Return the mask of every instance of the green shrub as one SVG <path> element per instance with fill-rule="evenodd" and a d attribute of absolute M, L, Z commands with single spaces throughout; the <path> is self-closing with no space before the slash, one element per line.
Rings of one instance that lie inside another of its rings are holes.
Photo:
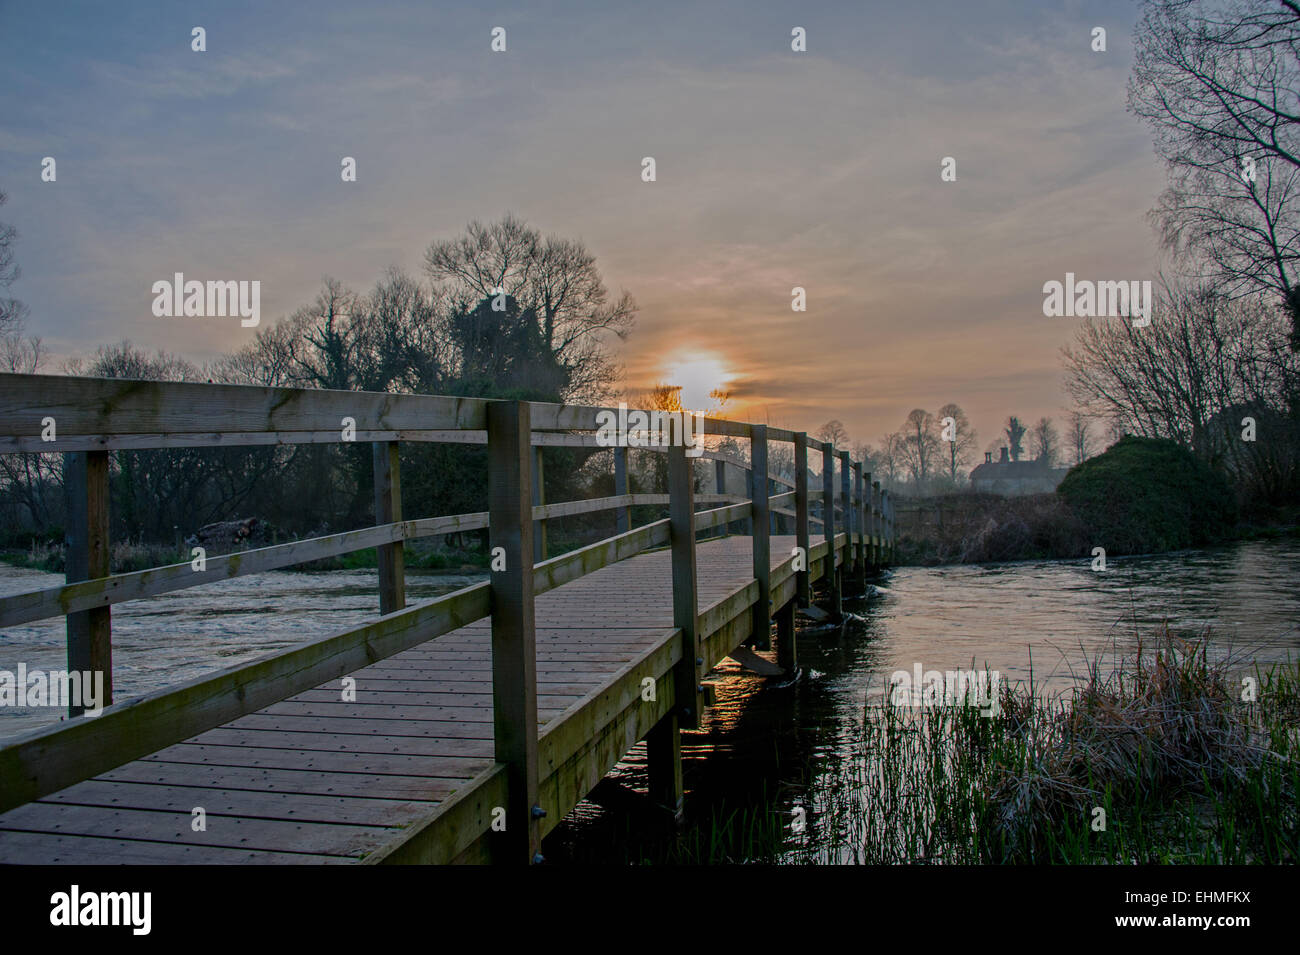
<path fill-rule="evenodd" d="M 1230 536 L 1236 517 L 1235 494 L 1226 479 L 1177 443 L 1167 440 L 1126 436 L 1104 453 L 1071 469 L 1056 491 L 1109 554 L 1130 554 L 1174 550 L 1221 541 Z"/>

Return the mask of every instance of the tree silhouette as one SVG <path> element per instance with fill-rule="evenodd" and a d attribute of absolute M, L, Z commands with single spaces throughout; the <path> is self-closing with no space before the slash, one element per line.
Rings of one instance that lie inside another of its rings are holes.
<path fill-rule="evenodd" d="M 1023 451 L 1022 442 L 1027 430 L 1014 415 L 1008 418 L 1005 434 L 1007 435 L 1010 455 L 1013 461 L 1019 461 Z"/>

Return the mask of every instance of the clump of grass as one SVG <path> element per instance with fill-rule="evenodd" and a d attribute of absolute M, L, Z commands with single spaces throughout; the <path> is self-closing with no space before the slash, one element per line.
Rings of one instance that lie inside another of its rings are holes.
<path fill-rule="evenodd" d="M 1208 658 L 1206 637 L 1186 641 L 1166 631 L 1106 673 L 1095 660 L 1072 697 L 1042 698 L 1029 685 L 1003 686 L 997 717 L 981 716 L 978 707 L 961 705 L 908 710 L 886 702 L 867 706 L 862 746 L 848 775 L 826 781 L 814 797 L 822 836 L 795 848 L 792 861 L 1008 863 L 1294 862 L 1300 854 L 1296 801 L 1300 783 L 1295 757 L 1300 716 L 1300 667 L 1287 665 L 1256 673 L 1258 698 L 1242 700 L 1242 684 L 1231 678 L 1232 662 Z"/>

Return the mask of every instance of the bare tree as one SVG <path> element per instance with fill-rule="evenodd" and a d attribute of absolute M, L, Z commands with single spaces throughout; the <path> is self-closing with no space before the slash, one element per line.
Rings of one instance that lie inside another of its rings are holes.
<path fill-rule="evenodd" d="M 1060 439 L 1058 430 L 1049 417 L 1042 417 L 1032 429 L 1030 434 L 1031 444 L 1031 456 L 1036 460 L 1050 467 L 1055 465 L 1060 452 Z"/>
<path fill-rule="evenodd" d="M 1010 416 L 1003 432 L 1007 435 L 1010 458 L 1014 461 L 1019 461 L 1023 451 L 1023 439 L 1027 430 L 1020 422 L 1016 416 Z"/>
<path fill-rule="evenodd" d="M 1068 450 L 1072 456 L 1074 465 L 1080 464 L 1091 456 L 1093 445 L 1089 418 L 1076 410 L 1069 415 L 1066 440 L 1068 445 Z"/>
<path fill-rule="evenodd" d="M 935 417 L 919 407 L 910 412 L 899 434 L 899 444 L 904 463 L 919 492 L 924 490 L 924 486 L 934 472 L 934 464 L 940 453 L 939 437 L 935 429 Z"/>
<path fill-rule="evenodd" d="M 1175 250 L 1199 252 L 1217 288 L 1231 295 L 1273 291 L 1292 308 L 1293 347 L 1300 347 L 1300 296 L 1291 295 L 1300 251 L 1300 4 L 1290 0 L 1148 0 L 1137 31 L 1135 64 L 1129 87 L 1129 108 L 1154 129 L 1156 151 L 1167 163 L 1171 182 L 1154 213 L 1166 243 Z"/>
<path fill-rule="evenodd" d="M 24 303 L 7 295 L 0 295 L 0 370 L 29 374 L 37 371 L 46 357 L 40 337 L 25 337 L 25 324 L 28 308 Z M 0 289 L 7 291 L 22 273 L 14 260 L 13 244 L 19 234 L 11 224 L 0 222 Z M 0 207 L 7 201 L 7 195 L 0 190 Z"/>
<path fill-rule="evenodd" d="M 903 466 L 903 456 L 901 446 L 902 441 L 900 433 L 885 434 L 880 440 L 879 444 L 872 454 L 873 462 L 879 473 L 878 476 L 883 487 L 891 489 L 896 488 Z"/>
<path fill-rule="evenodd" d="M 843 423 L 837 419 L 831 419 L 821 426 L 815 435 L 819 440 L 830 443 L 838 449 L 846 449 L 849 442 L 849 435 Z"/>
<path fill-rule="evenodd" d="M 425 269 L 438 291 L 463 310 L 484 299 L 503 294 L 517 299 L 522 312 L 534 316 L 541 340 L 569 374 L 565 398 L 597 399 L 608 395 L 618 374 L 607 350 L 609 337 L 624 339 L 632 327 L 638 307 L 626 291 L 613 301 L 596 268 L 594 255 L 579 241 L 543 236 L 510 214 L 488 225 L 472 221 L 462 237 L 432 242 L 425 255 Z"/>
<path fill-rule="evenodd" d="M 1172 439 L 1189 447 L 1212 464 L 1221 465 L 1245 477 L 1269 499 L 1281 499 L 1296 478 L 1294 418 L 1289 409 L 1300 384 L 1300 358 L 1288 347 L 1288 318 L 1281 309 L 1257 300 L 1231 300 L 1210 288 L 1166 285 L 1155 303 L 1150 327 L 1135 328 L 1128 322 L 1087 321 L 1078 331 L 1074 342 L 1063 350 L 1067 389 L 1084 413 L 1110 422 L 1112 435 L 1128 434 Z M 1264 434 L 1259 440 L 1242 440 L 1242 421 L 1252 417 Z"/>
<path fill-rule="evenodd" d="M 22 273 L 14 260 L 13 245 L 19 233 L 11 224 L 0 222 L 0 289 L 8 290 Z M 0 337 L 22 333 L 23 320 L 27 310 L 23 303 L 6 296 L 0 296 Z M 0 206 L 4 205 L 8 197 L 4 192 L 0 192 Z"/>
<path fill-rule="evenodd" d="M 949 473 L 950 479 L 955 483 L 958 478 L 958 470 L 969 465 L 978 441 L 977 435 L 964 411 L 956 403 L 949 403 L 942 406 L 937 413 L 941 427 L 940 438 L 946 442 Z M 944 429 L 950 427 L 944 422 L 948 417 L 952 419 L 951 429 L 945 433 Z"/>

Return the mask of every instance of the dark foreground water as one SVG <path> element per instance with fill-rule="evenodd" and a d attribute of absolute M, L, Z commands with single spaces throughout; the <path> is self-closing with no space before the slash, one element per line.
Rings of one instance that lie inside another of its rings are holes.
<path fill-rule="evenodd" d="M 853 748 L 866 699 L 880 694 L 893 670 L 989 668 L 1008 681 L 1031 679 L 1045 692 L 1066 692 L 1089 659 L 1108 662 L 1167 620 L 1175 629 L 1196 633 L 1209 629 L 1215 654 L 1229 655 L 1245 676 L 1259 663 L 1300 658 L 1300 542 L 1283 541 L 1110 562 L 1107 572 L 1093 572 L 1088 561 L 900 569 L 881 581 L 869 597 L 845 605 L 856 616 L 847 626 L 800 632 L 800 676 L 793 682 L 760 678 L 730 666 L 713 676 L 718 699 L 701 731 L 683 737 L 689 825 L 677 834 L 660 825 L 633 789 L 644 788 L 644 756 L 640 746 L 548 839 L 546 854 L 550 862 L 664 860 L 690 845 L 709 857 L 727 819 L 748 818 L 744 830 L 769 825 L 786 832 L 795 809 L 836 775 Z M 122 700 L 373 618 L 377 608 L 375 571 L 343 571 L 309 574 L 277 571 L 114 606 L 115 695 Z M 0 631 L 0 669 L 65 667 L 64 621 L 57 619 Z M 61 576 L 0 565 L 0 594 L 61 584 Z M 0 739 L 58 718 L 52 710 L 0 709 Z M 474 577 L 409 574 L 409 597 L 423 599 L 464 586 Z M 744 844 L 725 848 L 727 857 L 746 858 Z"/>
<path fill-rule="evenodd" d="M 796 836 L 794 822 L 799 806 L 810 819 L 822 794 L 836 790 L 852 760 L 867 699 L 879 699 L 894 670 L 986 669 L 998 671 L 1003 681 L 1030 680 L 1044 694 L 1068 693 L 1090 660 L 1110 664 L 1166 622 L 1175 630 L 1210 636 L 1212 653 L 1229 658 L 1243 676 L 1253 673 L 1255 664 L 1300 658 L 1300 541 L 1243 544 L 1228 548 L 1109 562 L 1107 572 L 1093 572 L 1088 561 L 899 569 L 881 581 L 870 597 L 845 605 L 857 618 L 844 627 L 799 632 L 800 677 L 791 683 L 761 678 L 736 669 L 714 679 L 718 699 L 701 731 L 683 735 L 688 818 L 684 831 L 672 832 L 629 788 L 645 789 L 644 747 L 634 749 L 613 774 L 622 786 L 607 785 L 578 807 L 547 841 L 547 858 L 554 862 L 697 861 L 751 859 L 750 840 L 765 830 L 780 832 L 788 861 L 840 857 L 836 851 L 819 852 L 815 826 Z"/>

